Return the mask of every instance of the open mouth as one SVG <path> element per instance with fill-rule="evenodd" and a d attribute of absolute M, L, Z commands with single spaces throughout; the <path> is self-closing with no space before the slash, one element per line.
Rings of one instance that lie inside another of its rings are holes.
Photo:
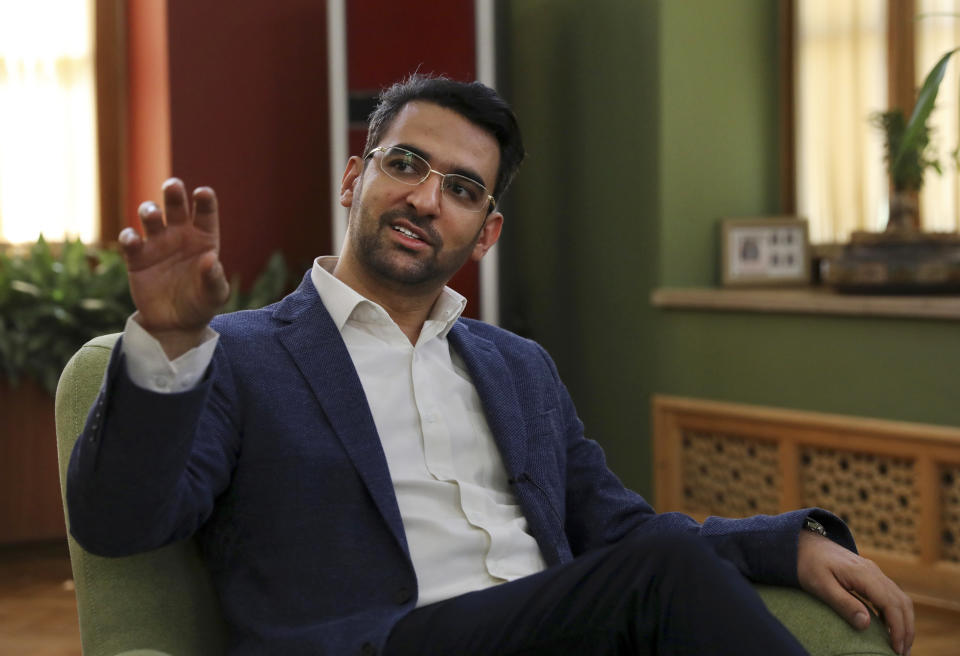
<path fill-rule="evenodd" d="M 410 230 L 404 227 L 400 226 L 392 226 L 392 229 L 409 238 L 414 239 L 420 241 L 424 241 L 423 238 L 418 235 Z"/>

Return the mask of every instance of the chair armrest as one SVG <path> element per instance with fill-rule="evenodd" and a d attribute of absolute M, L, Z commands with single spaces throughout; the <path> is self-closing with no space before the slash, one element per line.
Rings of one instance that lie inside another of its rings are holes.
<path fill-rule="evenodd" d="M 153 551 L 121 558 L 104 558 L 88 553 L 68 534 L 68 543 L 76 588 L 82 647 L 85 656 L 207 656 L 225 653 L 226 631 L 210 576 L 202 564 L 196 544 L 193 540 L 175 543 Z M 66 473 L 71 452 L 97 394 L 113 347 L 120 335 L 114 334 L 92 339 L 74 355 L 62 373 L 56 399 L 56 422 L 61 481 L 65 495 Z"/>
<path fill-rule="evenodd" d="M 820 600 L 800 589 L 794 588 L 754 584 L 755 588 L 769 609 L 794 635 L 812 656 L 895 656 L 895 652 L 890 645 L 886 628 L 878 617 L 872 616 L 871 624 L 865 631 L 857 631 L 832 609 Z"/>

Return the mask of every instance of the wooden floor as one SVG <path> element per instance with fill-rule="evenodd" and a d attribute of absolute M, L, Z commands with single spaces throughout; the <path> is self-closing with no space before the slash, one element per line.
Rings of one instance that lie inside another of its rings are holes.
<path fill-rule="evenodd" d="M 13 547 L 7 546 L 0 547 L 0 655 L 23 656 L 81 656 L 80 641 L 75 597 L 66 542 Z"/>
<path fill-rule="evenodd" d="M 81 656 L 76 607 L 66 543 L 49 543 L 40 545 L 0 546 L 0 655 L 23 656 Z M 917 608 L 917 637 L 911 656 L 960 656 L 960 614 L 921 606 Z"/>

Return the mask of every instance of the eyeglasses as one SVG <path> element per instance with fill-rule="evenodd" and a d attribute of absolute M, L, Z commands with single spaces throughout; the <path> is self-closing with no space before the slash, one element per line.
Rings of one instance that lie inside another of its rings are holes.
<path fill-rule="evenodd" d="M 477 181 L 459 174 L 445 174 L 431 168 L 428 162 L 417 154 L 397 146 L 389 147 L 380 146 L 371 150 L 364 158 L 372 157 L 376 153 L 382 153 L 379 162 L 380 169 L 392 179 L 407 185 L 415 186 L 424 183 L 432 172 L 442 177 L 441 190 L 443 198 L 450 201 L 455 207 L 471 212 L 492 211 L 496 204 L 494 197 L 488 194 L 487 189 Z"/>

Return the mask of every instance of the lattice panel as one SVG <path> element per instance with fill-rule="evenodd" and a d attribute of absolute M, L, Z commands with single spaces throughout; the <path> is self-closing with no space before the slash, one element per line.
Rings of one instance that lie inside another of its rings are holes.
<path fill-rule="evenodd" d="M 760 513 L 773 514 L 779 512 L 780 478 L 778 464 L 778 448 L 775 442 L 718 433 L 687 431 L 683 434 L 682 464 L 684 504 L 690 511 L 729 516 L 748 516 Z"/>
<path fill-rule="evenodd" d="M 941 543 L 942 559 L 947 561 L 960 562 L 960 466 L 944 466 L 941 471 L 942 509 L 942 530 Z"/>
<path fill-rule="evenodd" d="M 946 608 L 957 608 L 960 601 L 960 427 L 898 422 L 697 399 L 656 395 L 653 400 L 654 454 L 657 465 L 656 492 L 658 510 L 687 512 L 700 519 L 707 515 L 736 516 L 784 511 L 807 506 L 823 506 L 845 519 L 862 551 L 909 593 Z"/>
<path fill-rule="evenodd" d="M 916 519 L 919 514 L 919 503 L 915 481 L 916 471 L 912 460 L 872 454 L 808 447 L 801 450 L 801 484 L 802 506 L 818 506 L 836 512 L 849 526 L 859 544 L 902 554 L 918 554 Z"/>

